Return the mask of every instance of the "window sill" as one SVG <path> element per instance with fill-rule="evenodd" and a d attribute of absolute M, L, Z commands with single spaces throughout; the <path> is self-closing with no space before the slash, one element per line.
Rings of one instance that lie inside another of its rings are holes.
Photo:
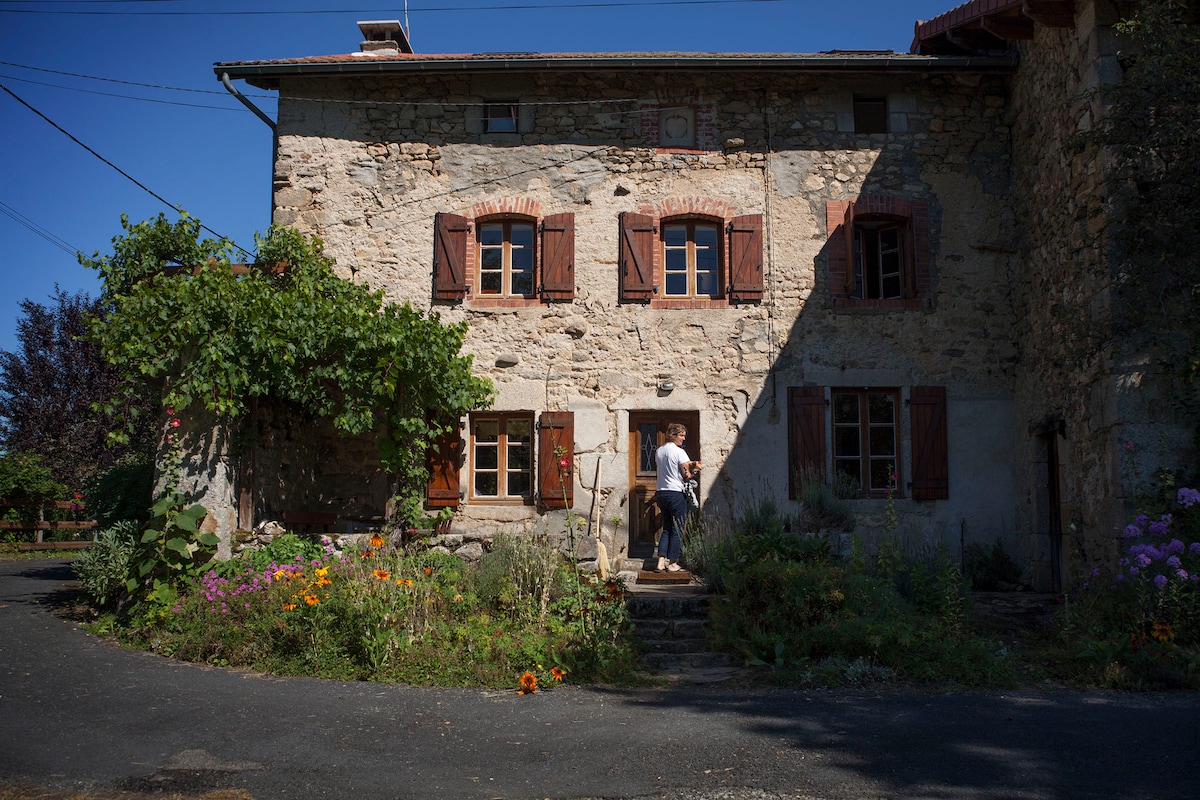
<path fill-rule="evenodd" d="M 538 297 L 480 297 L 474 296 L 466 298 L 467 307 L 472 310 L 497 309 L 521 308 L 541 306 L 542 302 Z"/>
<path fill-rule="evenodd" d="M 932 308 L 932 299 L 928 297 L 889 299 L 858 299 L 842 297 L 832 297 L 831 302 L 831 307 L 836 310 L 919 310 Z"/>
<path fill-rule="evenodd" d="M 651 308 L 658 309 L 724 309 L 731 306 L 726 298 L 653 298 L 650 303 Z"/>

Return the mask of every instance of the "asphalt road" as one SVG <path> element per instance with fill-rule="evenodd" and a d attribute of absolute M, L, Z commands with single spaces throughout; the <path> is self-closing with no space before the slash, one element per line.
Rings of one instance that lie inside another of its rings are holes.
<path fill-rule="evenodd" d="M 1126 694 L 1062 691 L 981 692 L 938 695 L 907 692 L 740 691 L 736 687 L 634 690 L 567 687 L 533 695 L 288 678 L 187 664 L 111 645 L 50 613 L 68 595 L 72 574 L 67 559 L 0 563 L 0 782 L 73 789 L 193 792 L 243 788 L 258 800 L 322 797 L 345 798 L 935 798 L 1039 800 L 1127 798 L 1162 800 L 1200 797 L 1200 693 Z"/>

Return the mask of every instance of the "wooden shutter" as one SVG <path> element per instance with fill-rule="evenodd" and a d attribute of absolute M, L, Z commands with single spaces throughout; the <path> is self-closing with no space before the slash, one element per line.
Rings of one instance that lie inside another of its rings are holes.
<path fill-rule="evenodd" d="M 913 465 L 912 496 L 913 500 L 927 500 L 948 499 L 948 446 L 946 389 L 940 386 L 913 386 L 910 391 L 911 439 Z"/>
<path fill-rule="evenodd" d="M 912 298 L 916 297 L 915 278 L 915 239 L 912 219 L 909 218 L 899 226 L 900 233 L 902 298 Z"/>
<path fill-rule="evenodd" d="M 795 499 L 799 493 L 800 483 L 799 479 L 800 473 L 805 467 L 812 467 L 824 474 L 826 467 L 825 434 L 825 421 L 826 415 L 825 392 L 823 387 L 790 387 L 788 394 L 788 431 L 789 497 Z"/>
<path fill-rule="evenodd" d="M 431 472 L 426 492 L 427 506 L 431 508 L 458 508 L 460 500 L 460 470 L 462 451 L 462 439 L 457 424 L 452 429 L 437 439 L 427 454 L 427 463 Z"/>
<path fill-rule="evenodd" d="M 566 508 L 573 503 L 573 481 L 574 462 L 573 439 L 573 412 L 563 412 L 542 412 L 538 428 L 539 437 L 538 448 L 538 492 L 540 505 L 544 508 Z M 564 458 L 566 466 L 561 463 Z"/>
<path fill-rule="evenodd" d="M 436 213 L 435 219 L 434 266 L 434 298 L 441 300 L 463 300 L 466 292 L 466 253 L 468 234 L 470 228 L 468 220 L 462 216 L 446 213 Z"/>
<path fill-rule="evenodd" d="M 860 254 L 856 253 L 855 248 L 854 217 L 854 201 L 848 201 L 843 221 L 842 228 L 844 238 L 846 273 L 844 288 L 846 297 L 852 297 L 856 290 L 856 268 Z"/>
<path fill-rule="evenodd" d="M 548 216 L 542 221 L 542 267 L 540 292 L 543 300 L 553 301 L 570 301 L 574 295 L 574 242 L 575 226 L 573 213 L 562 213 Z"/>
<path fill-rule="evenodd" d="M 620 215 L 619 288 L 619 298 L 621 302 L 649 302 L 654 294 L 653 271 L 653 257 L 657 227 L 653 217 L 625 212 Z"/>
<path fill-rule="evenodd" d="M 763 263 L 763 218 L 761 214 L 734 217 L 729 226 L 729 276 L 728 299 L 732 303 L 762 301 L 764 286 Z"/>

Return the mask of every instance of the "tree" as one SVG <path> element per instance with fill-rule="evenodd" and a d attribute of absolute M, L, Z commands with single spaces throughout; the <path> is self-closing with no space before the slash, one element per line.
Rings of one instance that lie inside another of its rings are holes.
<path fill-rule="evenodd" d="M 319 239 L 274 225 L 265 237 L 256 237 L 257 257 L 252 265 L 234 270 L 232 244 L 226 239 L 198 239 L 201 224 L 185 214 L 173 225 L 164 217 L 133 225 L 123 216 L 124 235 L 115 238 L 113 255 L 84 261 L 99 271 L 103 284 L 104 319 L 91 327 L 90 337 L 107 360 L 131 380 L 143 376 L 160 387 L 163 406 L 177 414 L 201 409 L 223 419 L 246 421 L 258 399 L 287 402 L 317 416 L 330 418 L 337 429 L 349 435 L 383 431 L 379 444 L 382 466 L 396 478 L 403 498 L 422 496 L 428 478 L 424 457 L 433 440 L 469 410 L 489 406 L 494 392 L 489 380 L 471 374 L 471 357 L 460 355 L 466 324 L 444 325 L 436 313 L 425 314 L 407 304 L 385 304 L 382 293 L 337 277 Z"/>
<path fill-rule="evenodd" d="M 144 425 L 133 425 L 127 443 L 115 448 L 107 447 L 107 432 L 121 424 L 96 406 L 113 395 L 121 379 L 119 371 L 103 361 L 96 345 L 86 339 L 88 319 L 100 313 L 100 304 L 83 293 L 71 295 L 57 287 L 48 306 L 26 299 L 21 304 L 22 315 L 17 322 L 17 352 L 0 351 L 0 444 L 7 453 L 37 455 L 56 481 L 77 490 L 128 452 L 149 449 L 154 434 Z M 136 390 L 128 392 L 134 408 L 146 408 L 148 400 Z"/>

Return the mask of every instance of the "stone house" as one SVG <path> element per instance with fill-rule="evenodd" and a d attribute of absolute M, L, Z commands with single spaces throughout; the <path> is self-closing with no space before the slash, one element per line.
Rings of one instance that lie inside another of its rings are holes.
<path fill-rule="evenodd" d="M 1064 315 L 1104 314 L 1105 219 L 1102 162 L 1064 146 L 1094 108 L 1083 95 L 1114 69 L 1108 28 L 1117 12 L 1104 0 L 973 1 L 917 26 L 911 53 L 835 51 L 805 55 L 658 53 L 427 55 L 413 53 L 398 22 L 359 23 L 365 41 L 352 54 L 216 64 L 216 75 L 280 93 L 274 152 L 274 221 L 321 236 L 341 275 L 470 327 L 465 348 L 498 389 L 494 407 L 471 414 L 434 464 L 429 506 L 454 508 L 456 532 L 561 530 L 569 503 L 613 559 L 648 555 L 657 530 L 652 453 L 673 420 L 689 426 L 688 451 L 706 463 L 699 492 L 705 513 L 727 518 L 744 503 L 771 494 L 785 510 L 797 510 L 802 475 L 816 471 L 849 488 L 860 534 L 877 535 L 893 507 L 901 534 L 916 546 L 1003 543 L 1039 590 L 1061 587 L 1076 556 L 1081 564 L 1106 556 L 1121 518 L 1120 444 L 1144 419 L 1126 367 L 1071 361 L 1059 329 Z M 254 488 L 253 517 L 301 504 L 364 519 L 382 513 L 389 490 L 366 445 L 340 443 L 281 422 L 265 440 L 257 464 L 280 463 L 277 486 Z M 230 476 L 207 499 L 226 537 L 238 523 L 237 481 Z M 568 476 L 560 487 L 556 464 L 565 454 Z"/>

